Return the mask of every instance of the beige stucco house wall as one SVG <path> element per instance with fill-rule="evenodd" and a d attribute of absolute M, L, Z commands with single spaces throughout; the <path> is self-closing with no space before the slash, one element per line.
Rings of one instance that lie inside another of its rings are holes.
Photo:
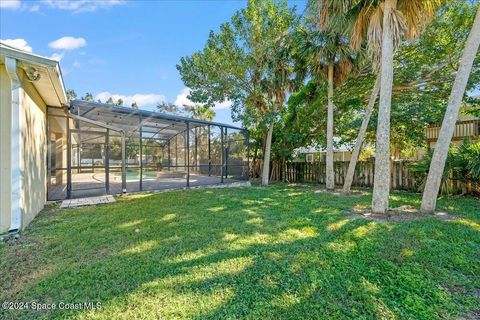
<path fill-rule="evenodd" d="M 21 128 L 22 152 L 23 182 L 23 189 L 22 204 L 23 212 L 22 225 L 27 226 L 33 219 L 43 208 L 46 201 L 47 177 L 47 166 L 46 159 L 47 141 L 46 118 L 46 105 L 36 90 L 30 82 L 24 81 L 22 89 L 22 101 Z"/>
<path fill-rule="evenodd" d="M 66 97 L 58 62 L 0 44 L 0 196 L 0 234 L 25 228 L 43 208 L 46 202 L 47 192 L 47 106 L 66 106 Z"/>

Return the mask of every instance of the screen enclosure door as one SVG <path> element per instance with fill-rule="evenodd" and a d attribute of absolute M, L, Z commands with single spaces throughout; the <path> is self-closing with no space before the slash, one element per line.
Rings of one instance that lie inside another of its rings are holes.
<path fill-rule="evenodd" d="M 71 183 L 70 198 L 76 198 L 100 195 L 105 195 L 108 191 L 108 164 L 109 160 L 108 139 L 106 131 L 71 130 L 71 164 L 70 168 L 71 176 Z"/>

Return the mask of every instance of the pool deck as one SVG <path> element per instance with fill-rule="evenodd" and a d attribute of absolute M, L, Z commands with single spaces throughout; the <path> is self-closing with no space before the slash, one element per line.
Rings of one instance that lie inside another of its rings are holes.
<path fill-rule="evenodd" d="M 158 191 L 176 189 L 182 189 L 186 188 L 186 178 L 185 174 L 178 172 L 160 174 L 157 178 L 148 178 L 143 180 L 141 191 L 139 179 L 127 181 L 127 193 L 146 191 Z M 71 195 L 72 199 L 77 198 L 93 197 L 106 195 L 105 184 L 105 175 L 97 173 L 72 173 L 72 188 Z M 209 186 L 222 185 L 220 177 L 195 174 L 190 173 L 190 187 L 193 188 L 203 186 Z M 66 184 L 58 186 L 51 187 L 49 191 L 49 200 L 62 200 L 66 198 Z M 109 183 L 110 189 L 108 193 L 112 195 L 122 194 L 121 178 L 116 174 L 111 174 Z M 245 180 L 229 179 L 224 179 L 223 184 L 229 184 L 243 182 Z"/>

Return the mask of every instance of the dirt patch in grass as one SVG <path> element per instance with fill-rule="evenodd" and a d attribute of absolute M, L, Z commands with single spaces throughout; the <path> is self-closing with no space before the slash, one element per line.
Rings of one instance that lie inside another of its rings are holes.
<path fill-rule="evenodd" d="M 0 243 L 4 243 L 6 245 L 11 246 L 16 244 L 23 243 L 23 240 L 18 233 L 16 233 L 12 234 L 2 235 L 0 238 Z"/>
<path fill-rule="evenodd" d="M 470 320 L 476 320 L 480 319 L 480 313 L 478 312 L 472 311 L 472 312 L 465 314 L 461 315 L 459 319 Z"/>
<path fill-rule="evenodd" d="M 459 288 L 458 287 L 454 288 L 449 288 L 449 291 L 460 295 L 465 295 L 469 294 L 476 298 L 476 299 L 480 298 L 480 288 L 476 288 L 469 290 L 463 287 Z M 480 319 L 480 311 L 476 310 L 474 310 L 469 312 L 460 314 L 458 319 L 467 320 L 476 320 Z"/>
<path fill-rule="evenodd" d="M 313 189 L 315 193 L 320 194 L 325 193 L 337 196 L 348 197 L 359 197 L 364 195 L 364 192 L 360 191 L 350 191 L 348 194 L 344 193 L 342 189 L 327 190 L 325 186 L 325 185 L 318 184 L 298 183 L 290 183 L 286 185 L 291 188 L 296 188 Z"/>
<path fill-rule="evenodd" d="M 317 189 L 313 192 L 316 193 L 326 193 L 331 194 L 336 196 L 355 197 L 359 197 L 363 195 L 364 194 L 360 191 L 352 191 L 349 193 L 348 194 L 344 193 L 342 189 L 329 190 L 323 189 Z"/>
<path fill-rule="evenodd" d="M 373 220 L 380 222 L 399 222 L 412 221 L 416 220 L 429 218 L 434 217 L 442 221 L 450 221 L 462 218 L 462 216 L 456 215 L 452 215 L 446 212 L 441 211 L 434 214 L 427 214 L 422 212 L 416 208 L 408 205 L 405 205 L 400 207 L 391 209 L 385 214 L 374 213 L 370 210 L 355 210 L 351 212 L 351 216 L 361 218 Z"/>
<path fill-rule="evenodd" d="M 288 183 L 287 185 L 288 187 L 305 188 L 310 188 L 312 185 L 307 184 L 303 183 Z"/>

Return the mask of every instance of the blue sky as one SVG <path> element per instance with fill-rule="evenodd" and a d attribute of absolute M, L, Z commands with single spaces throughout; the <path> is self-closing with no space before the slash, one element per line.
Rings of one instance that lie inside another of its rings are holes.
<path fill-rule="evenodd" d="M 100 1 L 93 0 L 61 1 L 52 0 L 36 1 L 0 0 L 0 40 L 16 40 L 10 43 L 44 56 L 59 58 L 66 87 L 75 90 L 80 96 L 89 91 L 95 96 L 101 98 L 111 95 L 119 95 L 126 103 L 135 99 L 142 109 L 152 109 L 156 101 L 164 100 L 170 102 L 185 103 L 188 92 L 175 67 L 181 57 L 202 49 L 210 30 L 217 30 L 221 23 L 229 20 L 235 11 L 245 6 L 247 1 L 124 1 L 120 0 Z M 216 121 L 232 123 L 228 103 L 218 104 L 216 111 Z M 306 1 L 293 1 L 302 10 Z"/>

